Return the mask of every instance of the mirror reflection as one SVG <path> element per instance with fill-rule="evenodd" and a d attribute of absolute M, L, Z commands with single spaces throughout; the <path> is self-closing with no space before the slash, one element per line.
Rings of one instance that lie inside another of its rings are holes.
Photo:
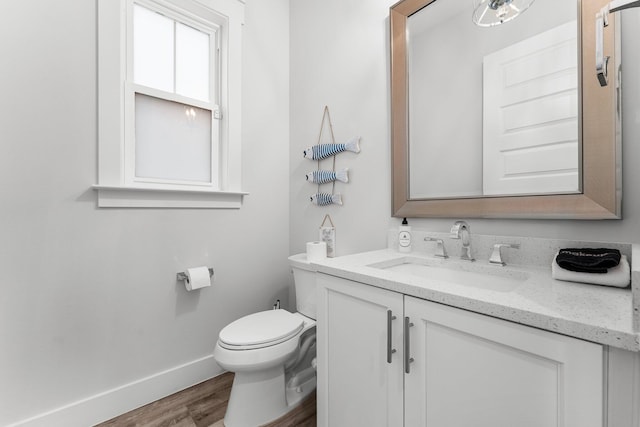
<path fill-rule="evenodd" d="M 581 193 L 580 108 L 577 3 L 572 1 L 536 0 L 529 9 L 510 22 L 490 27 L 476 26 L 472 20 L 473 9 L 468 1 L 437 0 L 407 18 L 408 81 L 409 199 L 439 199 L 492 196 Z"/>

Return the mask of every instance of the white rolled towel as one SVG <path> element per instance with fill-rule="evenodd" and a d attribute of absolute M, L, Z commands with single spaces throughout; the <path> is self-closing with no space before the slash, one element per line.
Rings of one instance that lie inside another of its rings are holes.
<path fill-rule="evenodd" d="M 564 269 L 558 265 L 554 258 L 552 262 L 552 278 L 559 280 L 617 287 L 626 287 L 631 283 L 630 268 L 626 255 L 622 255 L 619 264 L 615 267 L 608 269 L 607 273 L 593 273 L 577 272 Z"/>

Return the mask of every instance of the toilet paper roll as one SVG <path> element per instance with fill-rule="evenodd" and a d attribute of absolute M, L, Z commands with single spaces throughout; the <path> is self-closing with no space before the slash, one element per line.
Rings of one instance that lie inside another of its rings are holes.
<path fill-rule="evenodd" d="M 316 242 L 308 242 L 306 245 L 306 250 L 307 260 L 311 262 L 325 259 L 327 256 L 327 247 L 325 242 L 314 241 Z"/>
<path fill-rule="evenodd" d="M 209 273 L 208 267 L 204 266 L 205 267 L 200 267 L 188 268 L 186 272 L 187 279 L 185 282 L 186 289 L 189 291 L 206 287 L 211 286 L 211 279 Z"/>

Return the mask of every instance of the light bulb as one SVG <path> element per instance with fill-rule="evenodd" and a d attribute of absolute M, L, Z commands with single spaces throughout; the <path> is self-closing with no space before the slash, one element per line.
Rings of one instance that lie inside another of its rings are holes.
<path fill-rule="evenodd" d="M 507 16 L 509 12 L 508 7 L 506 4 L 501 4 L 497 9 L 495 14 L 497 19 L 502 23 Z"/>

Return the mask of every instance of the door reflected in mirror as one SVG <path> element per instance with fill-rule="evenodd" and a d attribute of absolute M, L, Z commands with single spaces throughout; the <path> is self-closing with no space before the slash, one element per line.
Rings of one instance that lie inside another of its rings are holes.
<path fill-rule="evenodd" d="M 409 181 L 409 200 L 581 193 L 580 89 L 578 4 L 572 1 L 538 0 L 514 21 L 491 27 L 479 27 L 472 22 L 470 1 L 439 1 L 431 3 L 407 18 Z"/>

